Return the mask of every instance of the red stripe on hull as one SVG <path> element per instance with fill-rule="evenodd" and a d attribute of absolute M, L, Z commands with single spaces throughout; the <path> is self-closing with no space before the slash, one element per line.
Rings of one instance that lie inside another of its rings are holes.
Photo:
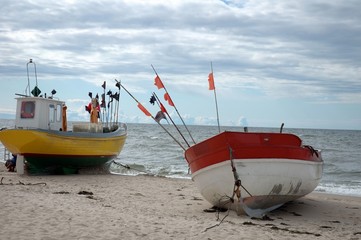
<path fill-rule="evenodd" d="M 215 136 L 193 146 L 186 150 L 185 157 L 190 167 L 192 174 L 201 169 L 230 159 L 230 147 L 232 150 L 232 158 L 235 159 L 287 159 L 313 161 L 322 161 L 321 157 L 318 152 L 311 148 L 302 146 L 302 142 L 300 138 L 292 134 L 274 133 L 253 133 L 231 132 L 224 132 Z"/>

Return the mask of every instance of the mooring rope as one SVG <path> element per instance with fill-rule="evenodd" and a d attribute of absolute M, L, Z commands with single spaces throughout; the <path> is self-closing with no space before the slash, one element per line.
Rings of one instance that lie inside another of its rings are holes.
<path fill-rule="evenodd" d="M 233 194 L 232 199 L 234 199 L 235 194 L 239 200 L 241 197 L 241 192 L 239 188 L 241 187 L 248 193 L 251 198 L 252 196 L 252 194 L 243 186 L 236 169 L 235 165 L 233 161 L 233 149 L 229 146 L 230 157 L 231 165 L 232 170 L 235 181 L 234 186 L 234 190 Z"/>
<path fill-rule="evenodd" d="M 117 163 L 114 159 L 112 163 L 116 164 L 117 165 L 125 168 L 129 170 L 132 170 L 144 173 L 148 175 L 155 175 L 155 174 L 145 171 L 139 169 L 133 168 L 126 164 L 123 164 L 118 162 Z"/>
<path fill-rule="evenodd" d="M 24 183 L 20 181 L 17 183 L 3 183 L 3 181 L 4 177 L 1 177 L 0 184 L 1 185 L 28 185 L 26 186 L 35 185 L 42 185 L 46 186 L 48 184 L 44 182 L 34 183 Z"/>

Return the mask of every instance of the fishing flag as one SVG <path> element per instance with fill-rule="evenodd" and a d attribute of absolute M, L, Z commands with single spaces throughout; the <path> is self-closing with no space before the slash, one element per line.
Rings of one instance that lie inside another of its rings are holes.
<path fill-rule="evenodd" d="M 215 88 L 214 80 L 213 73 L 214 72 L 211 72 L 208 77 L 209 86 L 209 90 L 214 90 Z"/>
<path fill-rule="evenodd" d="M 100 106 L 101 108 L 105 108 L 106 106 L 105 96 L 104 92 L 101 96 L 101 102 Z"/>
<path fill-rule="evenodd" d="M 104 81 L 103 85 L 102 83 L 102 87 L 105 91 L 106 87 L 106 81 Z"/>
<path fill-rule="evenodd" d="M 118 101 L 119 101 L 119 94 L 117 92 L 111 96 L 113 98 Z"/>
<path fill-rule="evenodd" d="M 159 76 L 157 75 L 155 78 L 154 86 L 155 85 L 156 85 L 158 89 L 164 88 L 164 86 Z"/>
<path fill-rule="evenodd" d="M 116 85 L 115 85 L 120 91 L 120 82 L 116 80 Z"/>
<path fill-rule="evenodd" d="M 155 104 L 156 99 L 154 95 L 152 95 L 149 102 L 153 105 Z"/>
<path fill-rule="evenodd" d="M 163 105 L 164 104 L 160 103 L 160 108 L 163 113 L 167 113 L 167 111 Z"/>
<path fill-rule="evenodd" d="M 161 111 L 158 111 L 158 112 L 155 117 L 155 121 L 159 123 L 162 119 L 166 119 L 166 118 L 165 114 Z"/>
<path fill-rule="evenodd" d="M 142 104 L 138 102 L 138 108 L 147 116 L 151 116 L 151 115 L 148 111 Z"/>
<path fill-rule="evenodd" d="M 165 101 L 168 101 L 168 103 L 170 106 L 174 106 L 174 104 L 169 94 L 167 93 L 165 93 L 164 96 Z"/>

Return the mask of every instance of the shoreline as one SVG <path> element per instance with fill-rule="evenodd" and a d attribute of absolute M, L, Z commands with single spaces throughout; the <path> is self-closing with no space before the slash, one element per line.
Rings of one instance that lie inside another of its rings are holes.
<path fill-rule="evenodd" d="M 30 176 L 7 172 L 4 166 L 0 163 L 0 209 L 1 213 L 0 224 L 0 236 L 8 239 L 141 239 L 262 239 L 361 239 L 361 198 L 357 197 L 315 192 L 289 203 L 267 214 L 268 218 L 263 220 L 252 219 L 244 215 L 238 216 L 234 211 L 215 213 L 208 213 L 203 211 L 212 207 L 208 202 L 203 199 L 192 180 L 149 176 L 129 176 L 108 174 L 96 175 L 58 175 Z"/>

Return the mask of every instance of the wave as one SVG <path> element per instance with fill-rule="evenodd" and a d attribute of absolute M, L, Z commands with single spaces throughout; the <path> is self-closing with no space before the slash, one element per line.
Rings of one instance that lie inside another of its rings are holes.
<path fill-rule="evenodd" d="M 360 186 L 359 184 L 352 184 L 354 185 L 345 184 L 325 183 L 320 183 L 318 187 L 314 190 L 317 192 L 332 193 L 330 194 L 344 195 L 361 197 Z"/>

